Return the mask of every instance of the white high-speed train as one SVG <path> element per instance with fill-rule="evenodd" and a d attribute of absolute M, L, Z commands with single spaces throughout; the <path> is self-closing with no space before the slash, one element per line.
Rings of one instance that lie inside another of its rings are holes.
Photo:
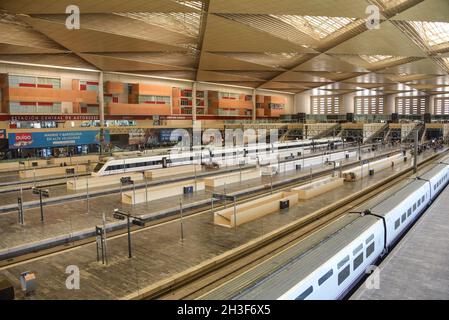
<path fill-rule="evenodd" d="M 449 182 L 449 165 L 440 163 L 390 196 L 373 206 L 364 210 L 349 223 L 307 250 L 287 265 L 278 269 L 259 283 L 244 291 L 236 299 L 251 300 L 261 299 L 302 300 L 307 299 L 316 300 L 339 299 L 347 295 L 374 264 L 382 258 L 408 228 L 432 202 Z"/>
<path fill-rule="evenodd" d="M 265 143 L 246 146 L 234 147 L 203 147 L 197 152 L 191 151 L 172 149 L 170 153 L 166 154 L 151 156 L 145 156 L 126 158 L 121 159 L 117 158 L 110 158 L 105 161 L 99 162 L 92 172 L 92 176 L 98 176 L 150 170 L 197 163 L 205 164 L 210 163 L 226 164 L 253 163 L 258 163 L 263 164 L 275 159 L 282 160 L 286 158 L 290 158 L 300 156 L 312 148 L 327 147 L 330 143 L 334 146 L 338 146 L 342 144 L 341 138 L 331 138 L 329 139 L 303 140 L 284 142 L 278 142 L 271 144 Z"/>

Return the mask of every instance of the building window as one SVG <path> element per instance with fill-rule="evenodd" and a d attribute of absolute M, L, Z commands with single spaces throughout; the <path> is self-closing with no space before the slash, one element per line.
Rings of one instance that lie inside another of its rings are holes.
<path fill-rule="evenodd" d="M 421 115 L 425 114 L 427 109 L 428 99 L 425 97 L 411 96 L 413 97 L 400 97 L 396 98 L 396 112 L 400 115 Z"/>
<path fill-rule="evenodd" d="M 334 95 L 331 95 L 327 96 L 312 96 L 311 99 L 311 109 L 312 114 L 340 114 L 340 96 Z"/>
<path fill-rule="evenodd" d="M 380 114 L 384 114 L 384 97 L 382 96 L 361 96 L 353 98 L 355 99 L 355 113 L 359 115 Z"/>
<path fill-rule="evenodd" d="M 99 89 L 99 83 L 94 81 L 88 81 L 80 80 L 79 84 L 80 86 L 80 91 L 98 91 Z"/>
<path fill-rule="evenodd" d="M 56 89 L 61 89 L 61 80 L 58 78 L 38 77 L 32 76 L 28 76 L 8 75 L 8 83 L 9 87 L 14 88 L 33 88 Z"/>
<path fill-rule="evenodd" d="M 434 114 L 437 115 L 449 115 L 449 98 L 435 98 L 435 105 Z"/>

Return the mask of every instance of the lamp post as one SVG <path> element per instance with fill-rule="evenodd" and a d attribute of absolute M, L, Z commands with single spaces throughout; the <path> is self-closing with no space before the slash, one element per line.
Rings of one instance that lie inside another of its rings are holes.
<path fill-rule="evenodd" d="M 49 198 L 49 190 L 47 189 L 43 189 L 35 187 L 32 187 L 32 193 L 38 195 L 39 195 L 40 202 L 40 206 L 41 222 L 44 222 L 44 217 L 43 206 L 42 197 Z"/>
<path fill-rule="evenodd" d="M 132 258 L 131 236 L 131 223 L 135 225 L 143 227 L 145 226 L 145 222 L 144 220 L 140 218 L 124 212 L 119 210 L 120 209 L 114 209 L 113 217 L 118 220 L 127 220 L 128 245 L 128 258 Z"/>

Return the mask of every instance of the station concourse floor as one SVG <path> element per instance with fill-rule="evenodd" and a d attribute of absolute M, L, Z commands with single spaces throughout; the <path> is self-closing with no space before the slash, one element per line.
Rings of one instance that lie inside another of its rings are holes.
<path fill-rule="evenodd" d="M 449 300 L 449 187 L 446 187 L 439 196 L 429 208 L 412 227 L 381 263 L 379 277 L 379 289 L 368 289 L 364 282 L 352 296 L 350 300 Z"/>
<path fill-rule="evenodd" d="M 40 220 L 40 207 L 25 209 L 25 225 L 18 224 L 18 211 L 0 213 L 0 251 L 19 246 L 64 235 L 72 234 L 78 231 L 89 229 L 93 230 L 96 225 L 103 225 L 102 216 L 104 212 L 108 219 L 112 222 L 112 213 L 115 207 L 138 216 L 144 215 L 145 217 L 152 216 L 156 219 L 160 213 L 169 210 L 179 210 L 180 196 L 170 197 L 152 201 L 147 203 L 133 205 L 122 204 L 120 193 L 116 193 L 103 196 L 89 198 L 89 213 L 86 199 L 69 201 L 59 204 L 44 205 L 44 224 Z M 270 184 L 270 176 L 262 176 L 262 178 L 226 185 L 226 193 L 232 193 L 254 187 L 259 187 L 263 184 Z M 208 201 L 211 197 L 211 188 L 182 197 L 183 205 L 187 206 L 198 201 Z M 289 171 L 273 176 L 273 183 L 287 179 L 298 177 L 307 177 L 311 172 L 307 169 L 302 171 Z M 17 193 L 13 192 L 6 197 L 0 196 L 0 206 L 17 202 Z M 24 193 L 25 201 L 38 200 L 38 196 L 32 195 L 30 190 Z M 59 186 L 59 190 L 57 187 L 50 188 L 50 193 L 54 194 L 55 189 L 60 193 L 67 192 L 64 186 Z M 317 167 L 313 168 L 312 177 L 321 171 L 329 168 Z M 354 157 L 343 161 L 345 163 L 358 162 Z M 224 187 L 213 188 L 213 192 L 224 192 Z M 373 153 L 365 153 L 362 158 L 373 156 Z M 151 192 L 151 186 L 147 189 Z M 96 191 L 92 187 L 92 192 Z"/>
<path fill-rule="evenodd" d="M 0 268 L 0 275 L 8 279 L 16 286 L 18 298 L 33 299 L 116 299 L 140 292 L 143 288 L 177 274 L 264 235 L 295 220 L 319 209 L 385 178 L 403 167 L 403 165 L 387 169 L 374 175 L 352 183 L 345 183 L 343 187 L 306 201 L 285 211 L 272 214 L 240 226 L 236 230 L 214 225 L 212 212 L 184 217 L 183 222 L 185 239 L 181 242 L 180 221 L 172 221 L 140 230 L 132 234 L 133 259 L 128 259 L 127 242 L 126 234 L 107 241 L 109 265 L 105 266 L 96 261 L 96 244 L 90 244 L 11 266 Z M 27 297 L 20 296 L 19 274 L 25 271 L 35 272 L 37 280 L 37 289 L 34 295 Z M 65 282 L 68 275 L 65 272 L 68 265 L 77 265 L 80 270 L 80 290 L 66 290 Z M 404 165 L 411 166 L 411 160 Z"/>

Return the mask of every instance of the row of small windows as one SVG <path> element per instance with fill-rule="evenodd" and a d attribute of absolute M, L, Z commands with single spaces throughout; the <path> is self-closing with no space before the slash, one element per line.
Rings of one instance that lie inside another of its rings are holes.
<path fill-rule="evenodd" d="M 447 173 L 440 179 L 439 180 L 436 184 L 434 184 L 433 188 L 435 192 L 440 186 L 441 185 L 447 180 L 447 178 L 448 174 Z"/>
<path fill-rule="evenodd" d="M 337 270 L 343 268 L 338 274 L 338 285 L 340 285 L 349 277 L 350 273 L 350 256 L 348 255 L 340 261 L 337 265 Z M 359 252 L 363 249 L 363 242 L 353 250 L 353 256 L 357 255 L 353 260 L 353 272 L 364 262 L 363 252 Z M 374 237 L 374 233 L 365 240 L 365 244 L 368 245 L 365 254 L 365 258 L 367 258 L 374 252 L 375 248 Z M 335 270 L 331 269 L 318 279 L 318 285 L 320 286 L 324 284 L 327 280 L 333 276 Z M 298 296 L 297 296 L 295 300 L 303 300 L 309 296 L 313 291 L 313 286 L 310 286 Z"/>
<path fill-rule="evenodd" d="M 428 98 L 422 97 L 398 97 L 400 98 L 396 98 L 396 112 L 400 115 L 422 115 L 426 113 L 427 99 Z"/>
<path fill-rule="evenodd" d="M 27 76 L 9 75 L 8 80 L 9 87 L 19 88 L 20 87 L 44 88 L 57 89 L 61 89 L 61 80 L 57 78 L 37 77 L 31 76 Z"/>
<path fill-rule="evenodd" d="M 312 96 L 311 99 L 311 113 L 314 114 L 340 114 L 340 97 L 338 96 Z"/>
<path fill-rule="evenodd" d="M 423 195 L 417 202 L 413 204 L 413 206 L 408 209 L 407 212 L 403 213 L 400 218 L 398 218 L 395 222 L 395 223 L 394 227 L 396 231 L 399 228 L 400 224 L 404 222 L 408 217 L 420 207 L 422 203 L 425 203 L 426 195 Z"/>
<path fill-rule="evenodd" d="M 435 101 L 435 108 L 434 113 L 437 115 L 449 115 L 449 98 L 436 98 Z"/>
<path fill-rule="evenodd" d="M 355 97 L 355 113 L 360 115 L 379 114 L 383 114 L 384 112 L 384 97 L 382 96 L 363 96 L 361 97 Z"/>

